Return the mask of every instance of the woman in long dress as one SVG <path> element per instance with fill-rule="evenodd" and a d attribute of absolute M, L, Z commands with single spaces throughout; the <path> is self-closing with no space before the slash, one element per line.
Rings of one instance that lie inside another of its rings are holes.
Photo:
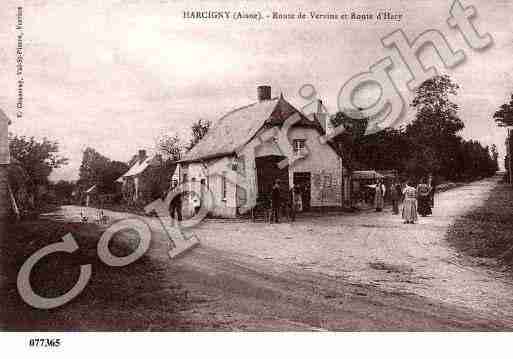
<path fill-rule="evenodd" d="M 432 213 L 431 208 L 430 197 L 431 189 L 426 183 L 422 182 L 417 186 L 418 206 L 418 212 L 420 215 L 424 217 L 431 214 Z"/>
<path fill-rule="evenodd" d="M 383 185 L 381 180 L 378 180 L 375 187 L 374 203 L 376 212 L 381 212 L 384 206 L 385 186 Z"/>
<path fill-rule="evenodd" d="M 414 224 L 417 220 L 417 192 L 415 188 L 411 186 L 409 181 L 403 191 L 404 199 L 403 203 L 402 216 L 404 223 L 409 223 Z"/>

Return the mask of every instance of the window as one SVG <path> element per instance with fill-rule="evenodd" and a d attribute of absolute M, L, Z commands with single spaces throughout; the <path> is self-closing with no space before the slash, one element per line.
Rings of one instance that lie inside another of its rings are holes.
<path fill-rule="evenodd" d="M 226 174 L 226 172 L 223 172 L 221 178 L 221 199 L 224 200 L 226 199 L 227 191 Z"/>
<path fill-rule="evenodd" d="M 329 188 L 332 187 L 332 178 L 330 174 L 326 174 L 328 175 L 324 175 L 324 186 L 325 188 Z"/>
<path fill-rule="evenodd" d="M 201 180 L 200 178 L 200 183 L 199 190 L 202 196 L 202 198 L 205 190 L 206 183 L 206 179 L 204 178 L 203 178 Z"/>
<path fill-rule="evenodd" d="M 243 156 L 237 158 L 237 171 L 242 174 L 246 173 L 245 172 L 245 157 Z"/>
<path fill-rule="evenodd" d="M 294 139 L 293 142 L 293 149 L 295 154 L 301 154 L 305 148 L 306 139 Z"/>

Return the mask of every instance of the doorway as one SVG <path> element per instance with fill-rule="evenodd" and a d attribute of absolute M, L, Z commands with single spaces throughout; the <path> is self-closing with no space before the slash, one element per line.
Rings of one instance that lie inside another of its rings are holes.
<path fill-rule="evenodd" d="M 302 196 L 303 211 L 310 211 L 311 195 L 311 172 L 293 172 L 293 183 L 299 186 L 301 190 Z"/>
<path fill-rule="evenodd" d="M 262 199 L 270 200 L 270 196 L 274 183 L 278 178 L 280 181 L 280 187 L 283 198 L 287 198 L 288 188 L 289 190 L 288 171 L 288 166 L 281 169 L 278 167 L 278 163 L 286 157 L 271 155 L 256 158 L 257 181 L 258 187 L 258 196 Z"/>

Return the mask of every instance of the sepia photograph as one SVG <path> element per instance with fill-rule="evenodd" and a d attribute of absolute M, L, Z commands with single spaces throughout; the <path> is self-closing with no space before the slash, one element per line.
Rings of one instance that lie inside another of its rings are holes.
<path fill-rule="evenodd" d="M 393 332 L 404 342 L 414 333 L 511 332 L 513 328 L 513 185 L 512 173 L 513 119 L 513 2 L 506 0 L 324 0 L 320 1 L 186 0 L 6 0 L 0 11 L 0 265 L 0 336 L 24 335 L 20 346 L 37 351 L 56 351 L 72 341 L 65 333 L 140 333 L 136 338 L 158 332 L 246 333 L 278 338 L 294 332 L 298 343 L 335 332 L 366 336 L 367 345 Z"/>

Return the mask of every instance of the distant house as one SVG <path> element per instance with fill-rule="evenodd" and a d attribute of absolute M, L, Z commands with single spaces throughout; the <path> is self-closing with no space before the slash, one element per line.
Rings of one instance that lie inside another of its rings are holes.
<path fill-rule="evenodd" d="M 122 183 L 122 192 L 125 200 L 130 203 L 146 203 L 160 196 L 169 189 L 172 175 L 176 168 L 176 164 L 164 160 L 160 154 L 148 156 L 145 150 L 139 150 L 138 154 L 135 156 L 129 165 L 131 165 L 129 170 L 118 179 L 117 181 Z"/>
<path fill-rule="evenodd" d="M 196 183 L 204 183 L 214 196 L 214 204 L 211 211 L 214 216 L 235 217 L 241 213 L 240 209 L 247 203 L 248 190 L 260 200 L 269 196 L 272 186 L 276 179 L 280 179 L 284 197 L 291 186 L 296 183 L 301 187 L 304 206 L 306 210 L 313 210 L 329 207 L 343 207 L 344 189 L 349 182 L 345 175 L 342 158 L 335 147 L 320 142 L 319 137 L 325 133 L 323 127 L 316 117 L 308 118 L 288 102 L 283 96 L 271 98 L 271 87 L 262 85 L 258 89 L 258 102 L 231 111 L 217 121 L 202 140 L 185 155 L 178 165 L 177 172 L 181 183 L 189 183 L 192 189 Z M 277 164 L 286 158 L 282 150 L 278 145 L 278 139 L 262 142 L 261 138 L 273 133 L 280 129 L 292 115 L 297 121 L 288 132 L 288 138 L 295 156 L 309 155 L 281 169 Z M 246 178 L 250 186 L 245 189 L 219 174 L 219 168 L 235 169 Z M 254 156 L 241 155 L 246 147 L 255 149 Z"/>

